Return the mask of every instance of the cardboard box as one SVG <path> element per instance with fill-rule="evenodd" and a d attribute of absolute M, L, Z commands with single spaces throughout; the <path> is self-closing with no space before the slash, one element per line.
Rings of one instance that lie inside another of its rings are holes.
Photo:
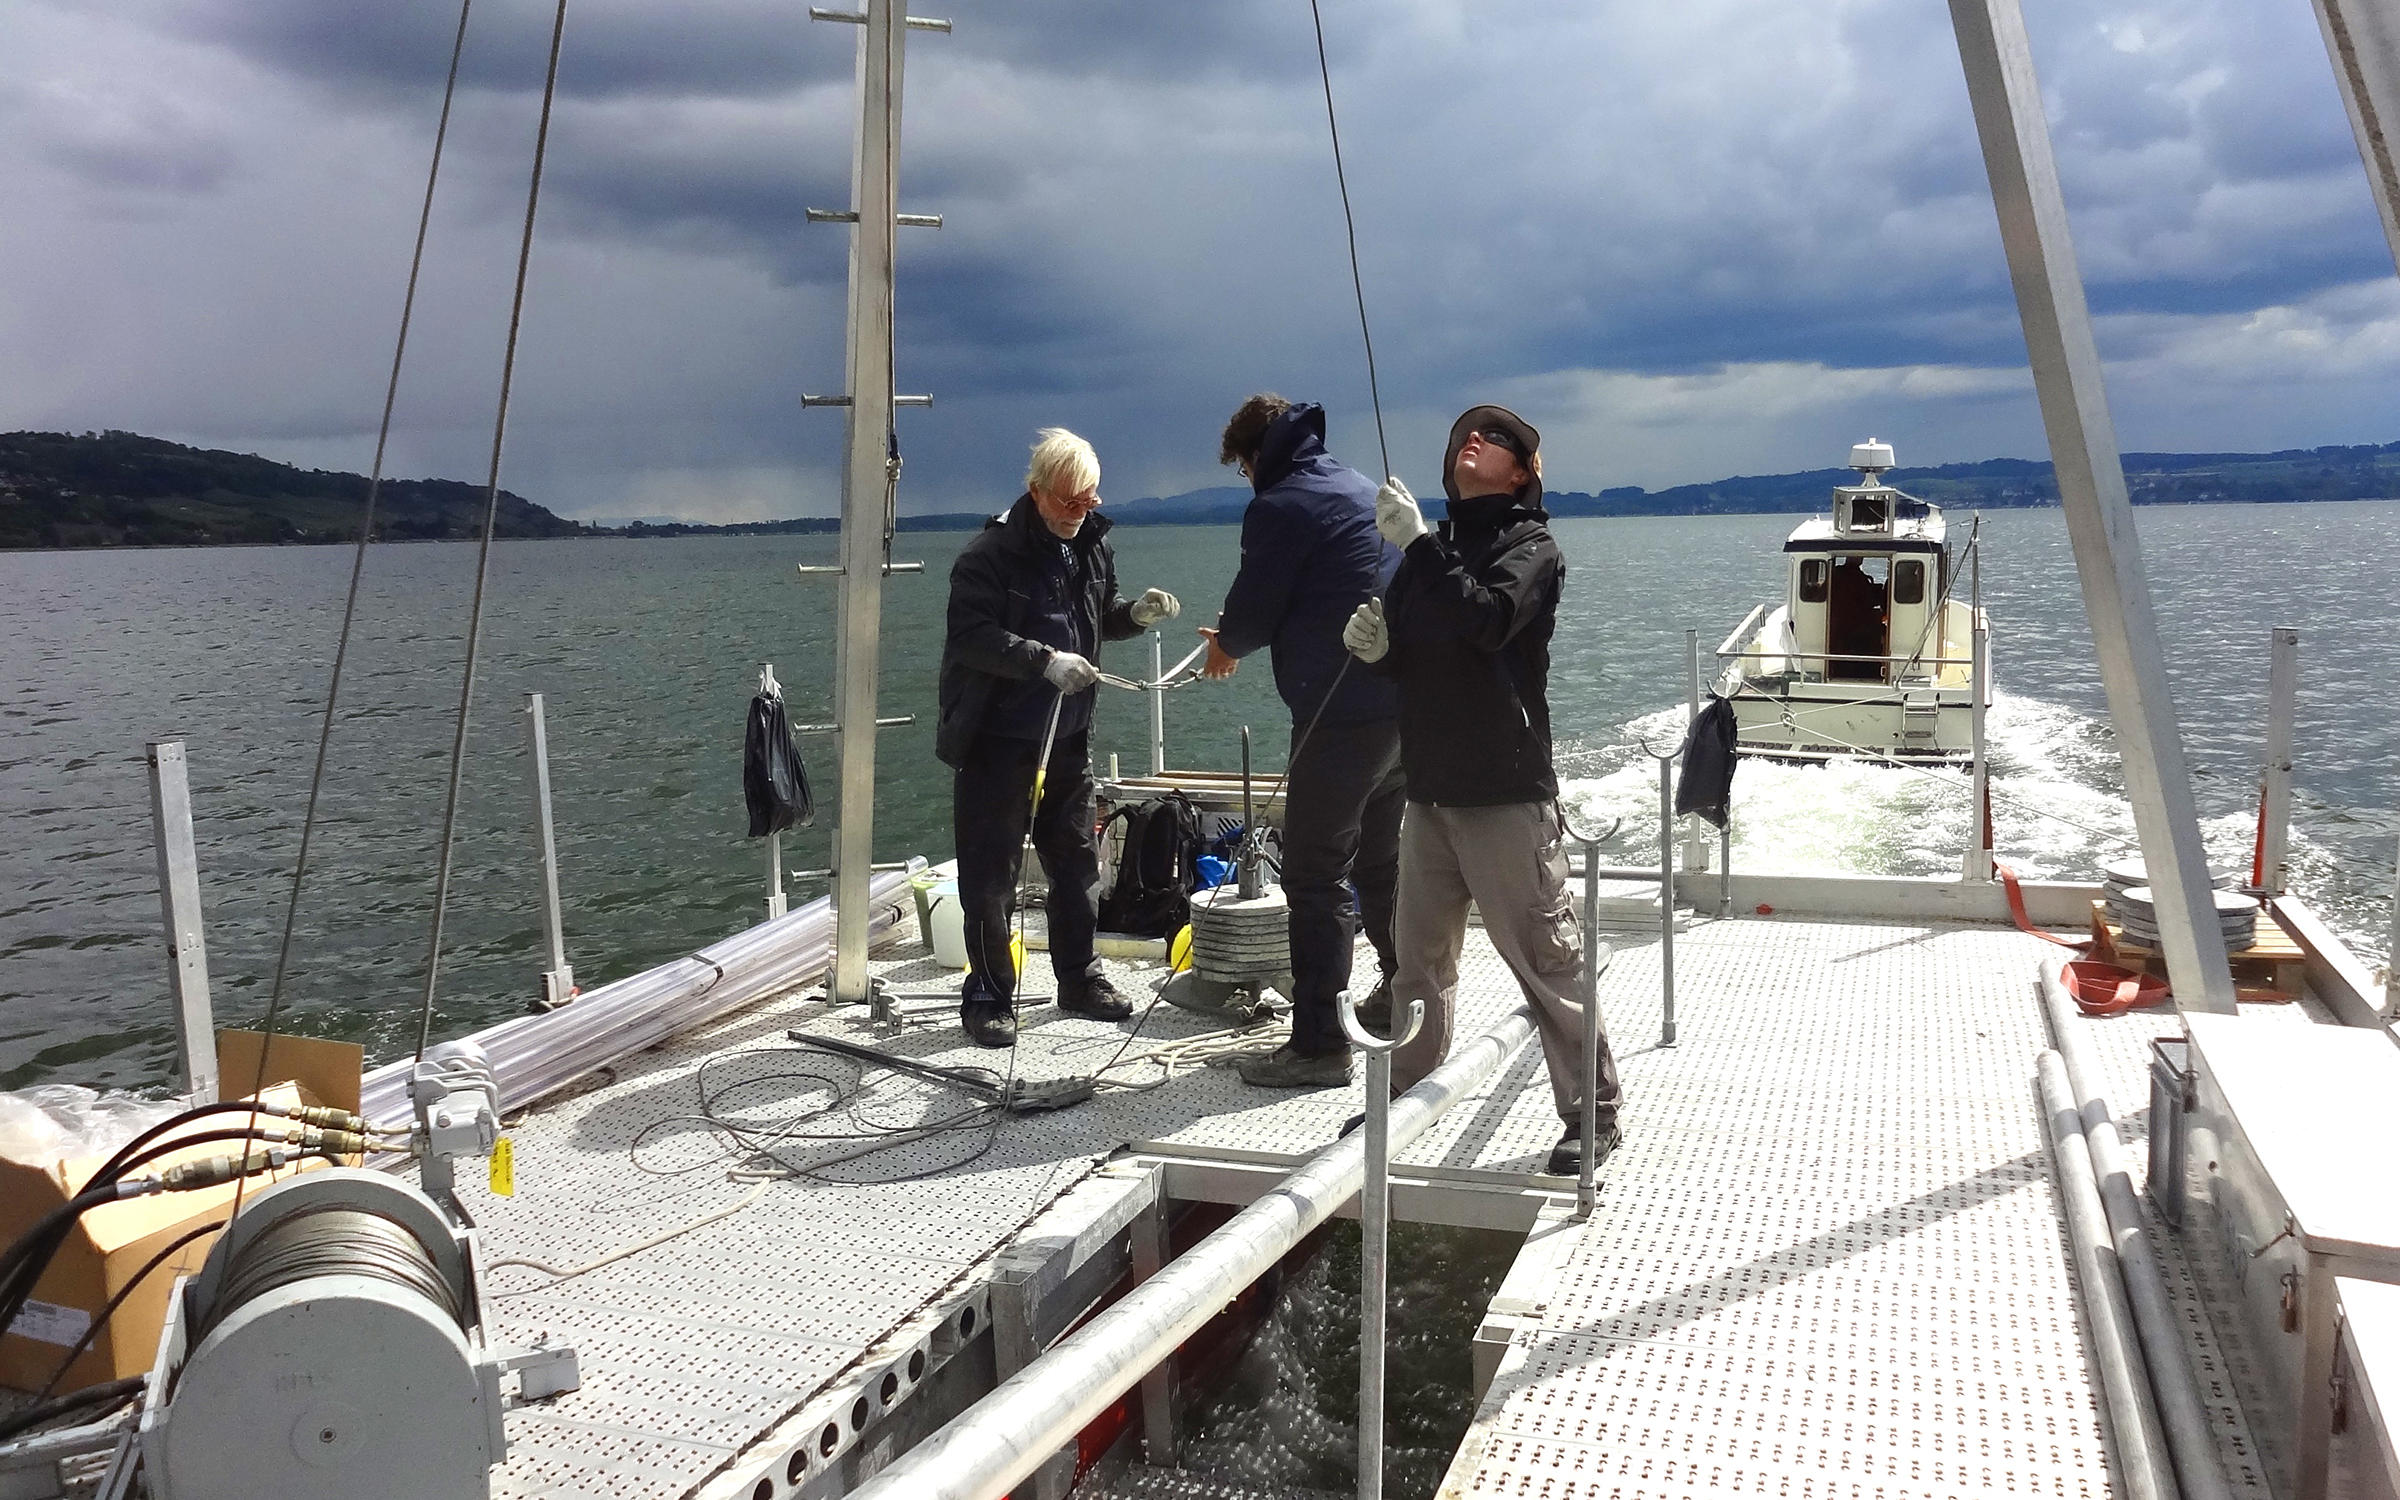
<path fill-rule="evenodd" d="M 108 1301 L 140 1278 L 57 1385 L 60 1394 L 150 1369 L 176 1278 L 199 1269 L 217 1235 L 202 1233 L 143 1276 L 143 1268 L 185 1232 L 227 1217 L 237 1190 L 230 1182 L 220 1187 L 148 1196 L 99 1206 L 83 1214 L 38 1282 L 17 1321 L 0 1338 L 0 1384 L 28 1391 L 41 1389 Z M 272 1042 L 271 1070 L 286 1080 L 262 1091 L 266 1099 L 356 1109 L 363 1051 L 354 1045 L 279 1036 Z M 0 1160 L 0 1245 L 11 1242 L 80 1189 L 108 1158 L 102 1155 L 36 1166 Z M 255 1034 L 226 1032 L 219 1036 L 220 1068 L 238 1088 L 256 1074 L 259 1041 Z M 145 1171 L 243 1149 L 237 1141 L 199 1144 L 163 1157 Z M 201 1133 L 239 1123 L 239 1115 L 214 1115 L 180 1126 L 175 1135 Z M 250 1178 L 244 1196 L 324 1161 L 313 1158 L 276 1174 Z"/>

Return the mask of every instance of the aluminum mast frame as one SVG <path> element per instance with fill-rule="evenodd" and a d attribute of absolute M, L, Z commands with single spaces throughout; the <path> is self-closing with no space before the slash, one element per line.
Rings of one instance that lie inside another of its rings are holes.
<path fill-rule="evenodd" d="M 2161 646 L 2030 49 L 2018 0 L 1950 0 L 1950 8 L 2042 414 L 2144 861 L 2154 890 L 2164 957 L 2181 1008 L 2231 1013 L 2236 1004 L 2222 933 L 2217 923 L 2195 802 L 2166 679 Z"/>
<path fill-rule="evenodd" d="M 2385 237 L 2400 268 L 2400 166 L 2387 132 L 2400 117 L 2400 14 L 2385 0 L 2312 0 L 2339 88 L 2359 147 Z"/>

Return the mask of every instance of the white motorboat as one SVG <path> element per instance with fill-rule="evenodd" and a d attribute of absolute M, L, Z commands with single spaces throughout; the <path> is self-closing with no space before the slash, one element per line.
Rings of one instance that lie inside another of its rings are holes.
<path fill-rule="evenodd" d="M 1786 590 L 1782 602 L 1756 606 L 1718 647 L 1718 691 L 1734 703 L 1742 752 L 1795 760 L 1856 756 L 1917 762 L 1964 760 L 1974 755 L 1973 710 L 1977 694 L 1990 703 L 1988 628 L 1974 584 L 1975 541 L 1954 554 L 1940 507 L 1882 483 L 1879 476 L 1895 466 L 1892 446 L 1871 438 L 1850 451 L 1860 482 L 1833 488 L 1831 516 L 1811 517 L 1785 540 Z"/>

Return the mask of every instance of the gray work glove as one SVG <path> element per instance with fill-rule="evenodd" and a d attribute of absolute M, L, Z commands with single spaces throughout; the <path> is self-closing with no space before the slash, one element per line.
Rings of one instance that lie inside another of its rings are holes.
<path fill-rule="evenodd" d="M 1343 629 L 1342 640 L 1346 649 L 1362 661 L 1371 664 L 1383 659 L 1389 648 L 1389 634 L 1383 617 L 1381 599 L 1371 599 L 1358 606 Z"/>
<path fill-rule="evenodd" d="M 1055 651 L 1042 671 L 1044 679 L 1064 694 L 1078 693 L 1090 688 L 1098 681 L 1099 673 L 1093 663 L 1079 654 L 1066 651 Z"/>
<path fill-rule="evenodd" d="M 1376 494 L 1376 525 L 1382 536 L 1394 546 L 1403 550 L 1430 530 L 1416 499 L 1398 477 L 1389 477 Z"/>
<path fill-rule="evenodd" d="M 1160 589 L 1153 588 L 1147 590 L 1128 607 L 1132 623 L 1139 629 L 1147 629 L 1162 620 L 1174 618 L 1180 613 L 1180 602 L 1172 595 Z"/>

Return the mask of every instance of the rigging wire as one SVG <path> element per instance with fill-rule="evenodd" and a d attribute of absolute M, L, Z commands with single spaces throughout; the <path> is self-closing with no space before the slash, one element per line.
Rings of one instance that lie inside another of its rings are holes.
<path fill-rule="evenodd" d="M 1365 354 L 1383 474 L 1388 479 L 1392 473 L 1384 429 L 1374 355 L 1360 273 L 1355 228 L 1342 158 L 1322 21 L 1317 0 L 1310 0 L 1334 161 L 1347 234 L 1349 256 Z"/>
<path fill-rule="evenodd" d="M 557 0 L 514 284 L 488 474 L 486 508 L 470 609 L 464 669 L 450 760 L 431 929 L 415 1055 L 421 1061 L 429 1039 L 438 980 L 443 931 L 454 858 L 454 836 L 480 642 L 482 618 L 500 491 L 500 469 L 538 201 L 556 88 L 568 0 Z"/>
<path fill-rule="evenodd" d="M 264 1089 L 294 942 L 297 912 L 310 856 L 315 821 L 368 546 L 372 538 L 397 393 L 419 283 L 432 208 L 453 107 L 472 0 L 462 0 L 424 192 L 373 459 L 321 723 L 286 910 L 261 1031 L 263 1041 L 249 1095 L 254 1099 Z M 245 1179 L 238 1180 L 231 1212 L 238 1213 Z"/>

